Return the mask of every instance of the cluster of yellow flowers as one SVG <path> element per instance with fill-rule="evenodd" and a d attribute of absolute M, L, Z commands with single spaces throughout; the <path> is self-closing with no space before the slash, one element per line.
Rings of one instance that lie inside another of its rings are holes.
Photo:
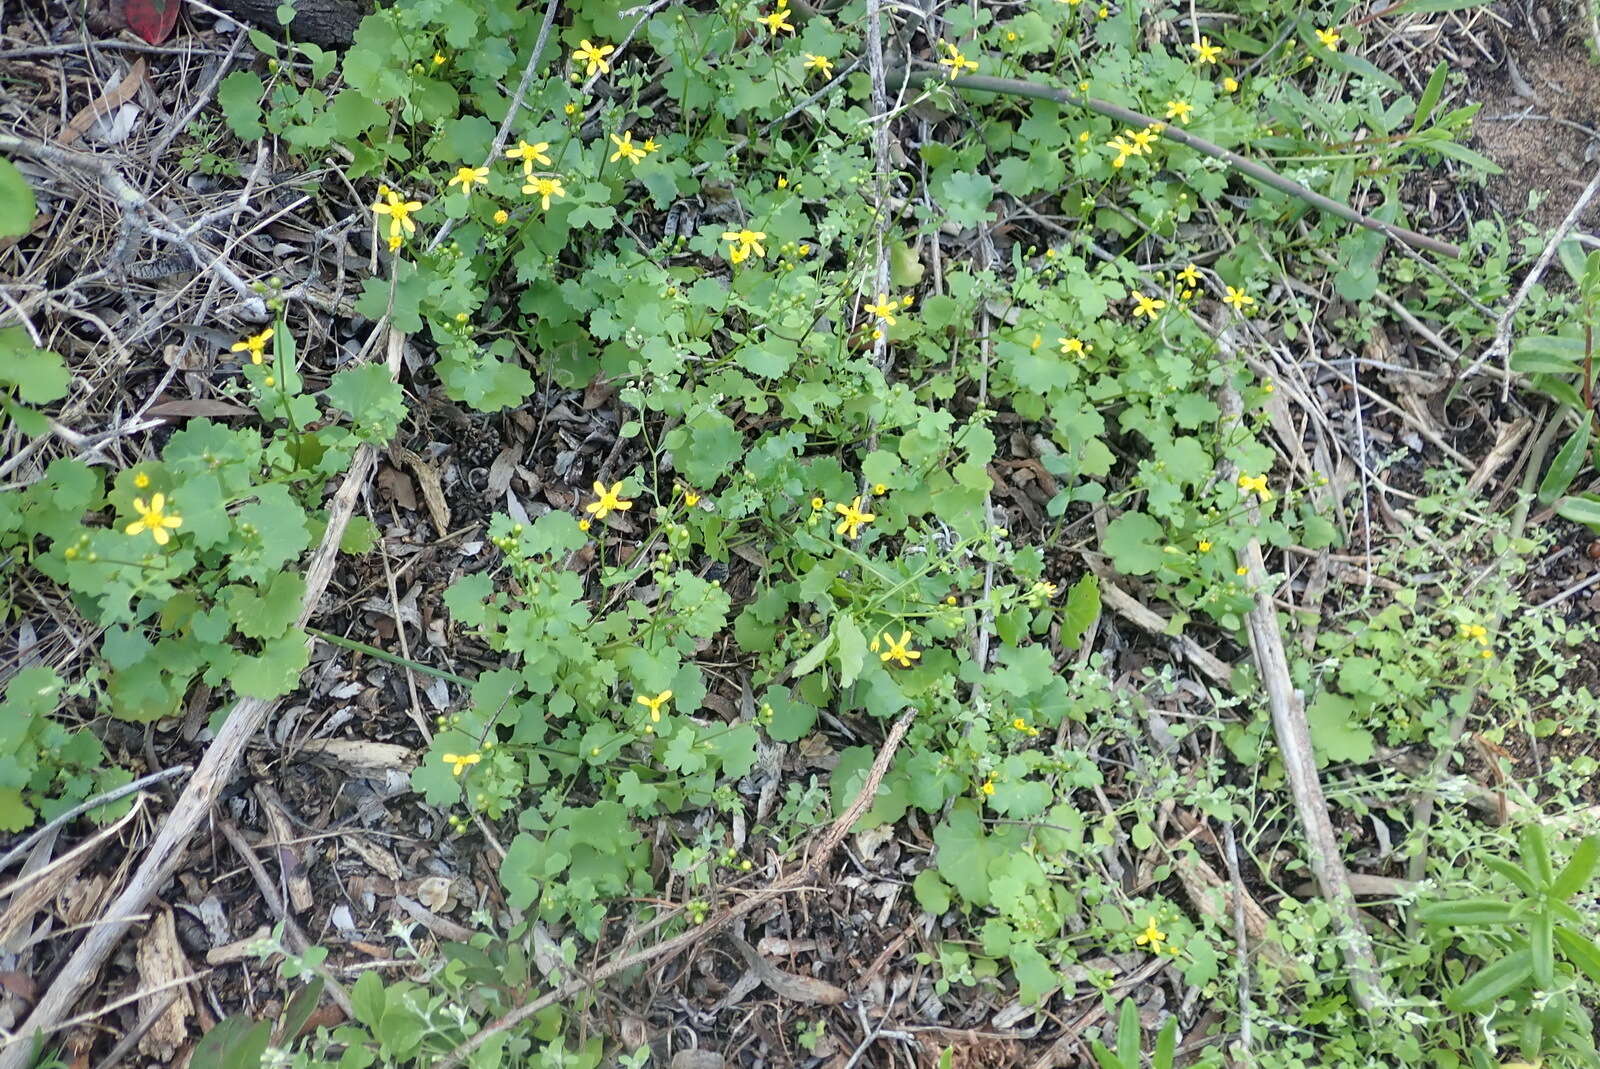
<path fill-rule="evenodd" d="M 1118 169 L 1123 168 L 1129 158 L 1152 153 L 1153 144 L 1163 125 L 1158 123 L 1153 123 L 1139 131 L 1131 129 L 1107 142 L 1107 147 L 1114 149 L 1118 154 L 1112 162 L 1113 167 Z"/>

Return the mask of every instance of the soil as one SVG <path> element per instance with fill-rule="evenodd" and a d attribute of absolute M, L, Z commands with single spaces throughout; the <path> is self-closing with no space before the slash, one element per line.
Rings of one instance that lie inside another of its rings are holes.
<path fill-rule="evenodd" d="M 389 927 L 397 919 L 428 945 L 459 939 L 478 909 L 504 913 L 492 852 L 473 834 L 451 834 L 445 816 L 406 790 L 408 764 L 423 747 L 424 722 L 462 702 L 460 689 L 361 654 L 319 644 L 307 690 L 284 704 L 218 808 L 251 842 L 267 841 L 280 821 L 287 846 L 262 853 L 273 881 L 303 882 L 313 899 L 297 916 L 310 941 L 333 947 L 330 965 L 376 969 L 389 983 L 420 972 Z M 1060 1016 L 1038 1023 L 972 988 L 931 996 L 920 954 L 938 957 L 942 932 L 924 922 L 906 885 L 932 848 L 927 829 L 913 817 L 889 839 L 854 838 L 836 860 L 823 889 L 751 917 L 744 936 L 781 970 L 846 989 L 851 1003 L 799 1005 L 749 981 L 747 965 L 731 941 L 716 940 L 596 1004 L 592 1026 L 603 1035 L 652 1043 L 664 1064 L 690 1039 L 738 1064 L 843 1064 L 877 1029 L 917 1036 L 918 1064 L 932 1066 L 944 1047 L 958 1068 L 1030 1064 L 1053 1050 L 1061 1033 L 1102 1028 L 1088 985 L 1054 1004 Z M 489 513 L 571 509 L 590 481 L 630 461 L 616 437 L 620 414 L 606 390 L 565 391 L 545 383 L 524 411 L 496 417 L 471 415 L 436 397 L 417 397 L 400 448 L 384 459 L 369 500 L 386 556 L 369 555 L 337 574 L 318 619 L 323 629 L 392 651 L 440 669 L 474 676 L 494 655 L 449 629 L 440 594 L 452 580 L 486 565 L 485 526 Z M 1418 194 L 1466 217 L 1496 210 L 1539 231 L 1559 223 L 1600 162 L 1600 69 L 1591 62 L 1589 24 L 1574 11 L 1501 4 L 1480 13 L 1434 14 L 1408 24 L 1434 26 L 1429 43 L 1386 64 L 1415 89 L 1446 52 L 1466 75 L 1465 99 L 1482 102 L 1472 145 L 1502 166 L 1504 173 L 1456 200 L 1451 171 L 1420 176 Z M 194 966 L 275 921 L 266 894 L 221 833 L 197 837 L 184 872 L 155 907 L 172 911 L 176 945 Z M 1533 601 L 1556 599 L 1574 624 L 1600 617 L 1600 540 L 1536 507 L 1529 529 L 1552 540 L 1528 579 Z M 1002 449 L 994 467 L 1003 522 L 1020 533 L 1044 531 L 1053 483 L 1030 445 L 1031 428 L 1002 413 Z M 280 987 L 269 971 L 239 955 L 190 985 L 194 1035 L 233 1011 L 270 1017 Z M 112 740 L 118 758 L 151 769 L 195 760 L 207 702 L 198 694 L 189 722 L 149 733 L 120 725 Z M 1148 667 L 1183 670 L 1182 654 L 1107 613 L 1097 639 L 1121 679 L 1136 678 Z M 1533 737 L 1510 725 L 1511 776 L 1533 779 L 1552 755 L 1600 757 L 1600 744 L 1589 735 Z M 116 867 L 103 862 L 63 882 L 56 898 L 60 923 L 85 923 L 119 886 Z M 798 779 L 830 768 L 840 748 L 862 742 L 844 723 L 792 749 L 783 769 Z M 25 1014 L 34 977 L 48 981 L 64 939 L 32 961 L 32 975 L 0 971 L 0 1024 Z M 68 1034 L 69 1051 L 100 1055 L 143 1014 L 135 1002 Z M 1448 424 L 1450 444 L 1476 461 L 1494 441 L 1494 419 L 1511 416 L 1487 404 Z M 1149 1015 L 1183 1004 L 1187 992 L 1169 972 L 1127 984 Z M 132 940 L 96 989 L 94 1002 L 107 1004 L 140 988 Z M 1182 718 L 1205 691 L 1187 680 L 1153 701 L 1153 714 Z M 1571 691 L 1600 689 L 1600 644 L 1590 644 L 1563 685 Z M 1123 758 L 1107 745 L 1102 806 L 1128 801 L 1134 789 L 1118 773 Z M 1120 844 L 1107 857 L 1149 891 L 1153 857 Z M 1082 571 L 1081 555 L 1052 546 L 1049 577 L 1064 587 Z M 717 577 L 735 598 L 749 592 L 755 562 L 737 559 Z M 706 704 L 737 717 L 741 695 L 733 666 Z M 1396 442 L 1412 432 L 1397 418 L 1377 413 L 1364 431 Z M 683 825 L 658 827 L 657 859 L 696 831 L 686 816 Z M 780 845 L 755 837 L 774 867 L 750 875 L 755 884 L 779 876 Z M 1371 827 L 1352 820 L 1346 829 L 1360 850 L 1380 850 Z M 1205 1043 L 1210 1019 L 1188 1019 L 1183 1042 Z M 1276 894 L 1272 880 L 1249 873 L 1250 889 L 1264 902 Z M 825 1024 L 810 1050 L 797 1045 L 797 1025 Z M 1088 1065 L 1081 1048 L 1062 1046 L 1056 1065 Z M 893 1064 L 892 1047 L 879 1043 L 861 1065 Z M 125 856 L 137 857 L 147 844 L 148 829 L 125 840 Z M 1600 227 L 1599 199 L 1579 220 L 1582 231 Z M 1481 755 L 1469 767 L 1486 784 L 1493 778 Z M 1175 901 L 1187 900 L 1174 878 L 1159 888 Z M 1202 855 L 1221 870 L 1220 852 L 1202 840 Z M 1230 661 L 1243 651 L 1213 641 Z M 1176 838 L 1163 812 L 1156 831 Z M 613 533 L 631 535 L 626 515 Z M 1600 781 L 1585 796 L 1600 802 Z"/>

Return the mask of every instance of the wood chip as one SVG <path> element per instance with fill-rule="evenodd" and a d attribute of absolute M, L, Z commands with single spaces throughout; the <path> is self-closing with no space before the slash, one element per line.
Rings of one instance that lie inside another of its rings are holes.
<path fill-rule="evenodd" d="M 1254 945 L 1252 949 L 1276 966 L 1286 967 L 1290 959 L 1279 946 L 1264 939 L 1271 920 L 1262 907 L 1246 892 L 1241 892 L 1231 886 L 1202 859 L 1190 853 L 1180 852 L 1174 858 L 1174 866 L 1189 898 L 1197 911 L 1216 922 L 1227 932 L 1233 929 L 1233 895 L 1243 893 L 1244 924 L 1246 936 Z"/>
<path fill-rule="evenodd" d="M 172 910 L 161 908 L 155 913 L 151 926 L 137 947 L 136 961 L 141 990 L 150 992 L 139 999 L 141 1016 L 159 1012 L 154 1024 L 139 1041 L 138 1048 L 141 1053 L 163 1063 L 169 1063 L 177 1049 L 188 1040 L 187 1019 L 195 1013 L 187 986 L 176 984 L 190 974 L 188 962 L 177 940 Z M 158 1007 L 171 998 L 164 1012 Z"/>
<path fill-rule="evenodd" d="M 390 853 L 377 845 L 369 842 L 360 834 L 347 834 L 342 837 L 342 843 L 362 859 L 374 871 L 395 881 L 401 880 L 403 874 L 400 865 Z"/>
<path fill-rule="evenodd" d="M 295 832 L 285 805 L 275 790 L 265 783 L 257 783 L 254 790 L 269 827 L 269 837 L 258 845 L 271 848 L 288 889 L 291 909 L 296 913 L 306 913 L 314 904 L 315 900 L 310 883 L 307 865 L 300 855 L 300 846 L 292 842 L 299 837 Z"/>
<path fill-rule="evenodd" d="M 325 764 L 331 764 L 360 775 L 381 777 L 390 770 L 410 771 L 417 763 L 415 753 L 411 748 L 402 745 L 349 739 L 314 739 L 301 744 L 301 752 Z"/>

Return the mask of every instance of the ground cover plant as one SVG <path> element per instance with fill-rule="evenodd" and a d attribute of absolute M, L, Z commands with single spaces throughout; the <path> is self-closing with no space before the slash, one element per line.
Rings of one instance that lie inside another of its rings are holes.
<path fill-rule="evenodd" d="M 112 118 L 139 90 L 104 90 L 63 133 L 17 99 L 17 133 L 0 133 L 0 253 L 17 279 L 0 314 L 0 539 L 6 619 L 0 825 L 8 833 L 6 1065 L 75 1065 L 113 1053 L 202 1066 L 545 1066 L 735 1064 L 1592 1066 L 1600 955 L 1594 902 L 1600 492 L 1593 354 L 1600 260 L 1584 214 L 1600 183 L 1547 193 L 1572 209 L 1553 231 L 1478 192 L 1502 167 L 1473 146 L 1481 104 L 1460 64 L 1395 45 L 1420 26 L 1471 33 L 1484 8 L 1425 0 L 1377 8 L 1255 0 L 1215 10 L 1071 0 L 960 4 L 405 0 L 354 19 L 348 40 L 309 42 L 316 5 L 282 4 L 247 29 L 192 11 L 175 30 L 211 64 L 161 87 L 174 104 L 124 151 Z M 21 60 L 110 54 L 65 10 L 5 30 Z M 60 237 L 84 204 L 107 214 L 84 249 Z M 129 22 L 148 37 L 174 32 L 161 4 Z M 1450 215 L 1431 182 L 1469 191 Z M 136 954 L 111 956 L 135 922 Z"/>

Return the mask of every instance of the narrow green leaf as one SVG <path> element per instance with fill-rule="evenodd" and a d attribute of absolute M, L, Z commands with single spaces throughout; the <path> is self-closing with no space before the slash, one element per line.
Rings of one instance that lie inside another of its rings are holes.
<path fill-rule="evenodd" d="M 1553 873 L 1547 838 L 1541 824 L 1537 822 L 1529 822 L 1523 826 L 1519 834 L 1523 863 L 1539 887 L 1548 888 L 1553 879 Z"/>
<path fill-rule="evenodd" d="M 1555 959 L 1553 943 L 1553 923 L 1548 911 L 1532 916 L 1530 923 L 1530 940 L 1532 955 L 1532 970 L 1535 983 L 1541 990 L 1549 990 L 1554 984 L 1554 973 Z"/>
<path fill-rule="evenodd" d="M 1600 983 L 1600 948 L 1590 939 L 1578 932 L 1564 926 L 1556 926 L 1554 930 L 1554 939 L 1566 959 L 1596 983 Z"/>
<path fill-rule="evenodd" d="M 1124 1069 L 1139 1069 L 1140 1057 L 1140 1025 L 1137 1007 L 1132 998 L 1126 998 L 1121 1004 L 1117 1034 L 1117 1055 Z"/>
<path fill-rule="evenodd" d="M 1424 923 L 1432 925 L 1495 925 L 1509 923 L 1517 918 L 1517 905 L 1500 898 L 1482 897 L 1425 903 L 1418 908 L 1417 915 Z"/>
<path fill-rule="evenodd" d="M 1441 96 L 1448 74 L 1448 61 L 1441 60 L 1433 71 L 1419 101 L 1411 127 L 1412 132 L 1420 130 L 1431 115 Z"/>
<path fill-rule="evenodd" d="M 1554 506 L 1556 513 L 1564 518 L 1586 525 L 1600 533 L 1600 495 L 1585 493 L 1564 498 Z"/>
<path fill-rule="evenodd" d="M 1524 947 L 1481 969 L 1447 996 L 1446 1005 L 1458 1012 L 1476 1012 L 1488 1008 L 1499 998 L 1515 989 L 1529 978 L 1533 967 L 1532 950 Z"/>
<path fill-rule="evenodd" d="M 1587 836 L 1578 844 L 1572 855 L 1552 882 L 1550 890 L 1552 896 L 1562 901 L 1568 900 L 1587 884 L 1600 860 L 1600 836 Z"/>
<path fill-rule="evenodd" d="M 1510 358 L 1510 366 L 1513 371 L 1526 374 L 1537 373 L 1572 375 L 1581 373 L 1585 350 L 1582 340 L 1546 335 L 1539 335 L 1521 339 L 1513 347 Z"/>
<path fill-rule="evenodd" d="M 1582 469 L 1587 454 L 1590 436 L 1589 424 L 1585 421 L 1569 438 L 1555 456 L 1539 486 L 1537 496 L 1541 504 L 1548 505 L 1564 494 Z"/>
<path fill-rule="evenodd" d="M 1529 896 L 1534 896 L 1537 892 L 1537 888 L 1531 876 L 1517 865 L 1502 858 L 1492 857 L 1485 857 L 1482 862 L 1491 869 L 1504 877 Z"/>
<path fill-rule="evenodd" d="M 1175 1062 L 1178 1019 L 1174 1016 L 1168 1018 L 1158 1035 L 1152 1058 L 1152 1069 L 1174 1069 Z"/>

